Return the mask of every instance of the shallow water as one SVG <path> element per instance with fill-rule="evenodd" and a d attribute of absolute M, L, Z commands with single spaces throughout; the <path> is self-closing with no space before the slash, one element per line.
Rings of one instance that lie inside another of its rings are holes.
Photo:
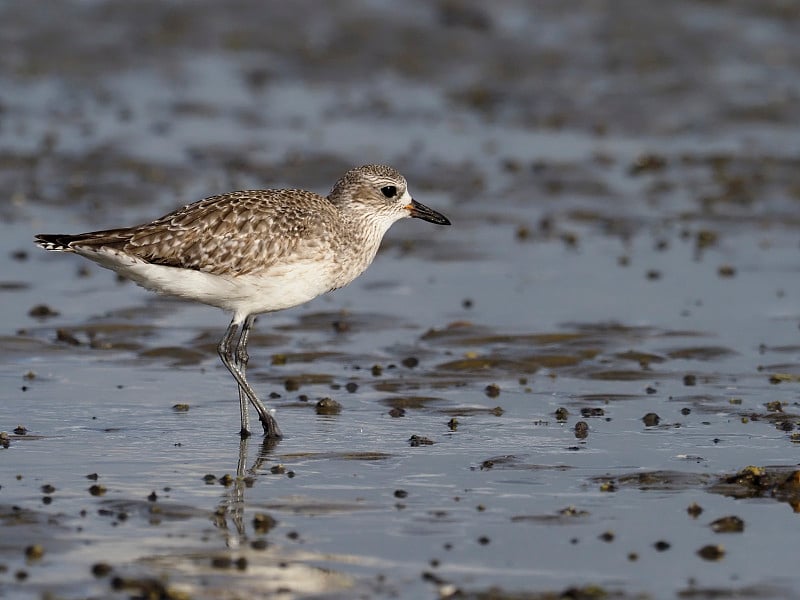
<path fill-rule="evenodd" d="M 794 533 L 800 508 L 798 383 L 800 379 L 798 244 L 800 194 L 797 9 L 780 2 L 573 3 L 505 2 L 488 12 L 480 3 L 342 2 L 322 10 L 310 3 L 65 3 L 45 13 L 25 2 L 0 7 L 0 179 L 6 200 L 0 207 L 0 379 L 0 429 L 10 436 L 0 453 L 0 598 L 157 597 L 402 597 L 544 598 L 568 592 L 574 597 L 792 597 L 798 586 Z M 345 168 L 372 161 L 392 163 L 406 175 L 416 198 L 451 217 L 450 229 L 410 220 L 392 228 L 374 265 L 351 286 L 298 308 L 260 317 L 250 344 L 252 382 L 276 412 L 287 438 L 267 446 L 257 436 L 241 444 L 234 384 L 217 360 L 215 346 L 229 318 L 214 309 L 157 297 L 75 257 L 42 253 L 30 242 L 36 232 L 88 230 L 147 221 L 183 203 L 232 188 L 295 186 L 325 192 Z M 727 515 L 741 518 L 744 531 L 717 533 L 710 524 Z M 342 404 L 340 414 L 317 414 L 315 403 L 326 396 Z"/>

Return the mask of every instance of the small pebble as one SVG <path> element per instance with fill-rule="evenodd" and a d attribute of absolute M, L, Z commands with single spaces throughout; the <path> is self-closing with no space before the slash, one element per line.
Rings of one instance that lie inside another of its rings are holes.
<path fill-rule="evenodd" d="M 415 434 L 410 437 L 408 441 L 409 441 L 410 446 L 415 447 L 426 445 L 431 445 L 435 443 L 427 437 L 421 436 Z"/>
<path fill-rule="evenodd" d="M 419 365 L 419 360 L 415 357 L 408 357 L 404 359 L 403 358 L 402 365 L 408 368 L 413 368 Z"/>
<path fill-rule="evenodd" d="M 617 487 L 615 483 L 612 481 L 608 481 L 602 483 L 599 488 L 601 492 L 613 492 L 617 491 Z"/>
<path fill-rule="evenodd" d="M 92 575 L 97 578 L 101 578 L 106 576 L 111 573 L 112 569 L 111 565 L 107 563 L 103 562 L 99 562 L 92 565 L 91 570 Z"/>
<path fill-rule="evenodd" d="M 262 534 L 262 535 L 267 533 L 277 525 L 277 521 L 270 515 L 265 513 L 256 513 L 253 518 L 253 526 L 257 534 Z"/>
<path fill-rule="evenodd" d="M 740 533 L 744 531 L 745 523 L 740 517 L 732 515 L 720 518 L 710 523 L 711 530 L 717 533 Z"/>
<path fill-rule="evenodd" d="M 710 561 L 715 561 L 719 560 L 723 558 L 725 554 L 725 548 L 721 545 L 707 545 L 700 548 L 697 552 L 698 556 L 705 560 Z"/>
<path fill-rule="evenodd" d="M 77 346 L 81 344 L 81 343 L 72 333 L 65 329 L 58 329 L 56 333 L 56 341 L 66 343 L 70 345 Z"/>
<path fill-rule="evenodd" d="M 600 534 L 599 539 L 604 542 L 608 543 L 612 542 L 615 538 L 615 534 L 611 531 L 607 531 Z"/>
<path fill-rule="evenodd" d="M 661 420 L 659 416 L 655 413 L 650 412 L 644 415 L 642 419 L 646 427 L 650 427 L 657 426 Z"/>
<path fill-rule="evenodd" d="M 232 561 L 230 557 L 224 556 L 219 557 L 213 557 L 211 560 L 211 564 L 212 568 L 221 569 L 227 569 L 231 567 Z"/>
<path fill-rule="evenodd" d="M 341 404 L 334 400 L 328 397 L 325 397 L 318 401 L 315 407 L 317 415 L 336 415 L 341 412 L 342 408 Z"/>
<path fill-rule="evenodd" d="M 345 321 L 339 321 L 337 320 L 332 323 L 333 328 L 336 333 L 344 333 L 349 331 L 351 327 L 349 323 Z"/>
<path fill-rule="evenodd" d="M 597 407 L 586 407 L 581 409 L 581 416 L 586 418 L 603 416 L 605 414 L 604 409 Z"/>
<path fill-rule="evenodd" d="M 662 552 L 667 550 L 671 547 L 670 543 L 663 540 L 659 540 L 653 544 L 654 548 L 659 552 Z"/>
<path fill-rule="evenodd" d="M 94 496 L 101 496 L 105 494 L 107 490 L 105 486 L 96 484 L 89 487 L 89 493 Z"/>
<path fill-rule="evenodd" d="M 45 318 L 57 316 L 60 314 L 59 312 L 54 310 L 48 306 L 44 304 L 40 304 L 33 307 L 29 310 L 28 315 L 35 318 Z"/>
<path fill-rule="evenodd" d="M 660 279 L 662 275 L 660 271 L 655 269 L 651 269 L 646 272 L 646 277 L 647 279 L 652 281 Z"/>
<path fill-rule="evenodd" d="M 696 503 L 693 503 L 687 507 L 688 514 L 694 518 L 697 518 L 703 511 L 702 507 Z"/>

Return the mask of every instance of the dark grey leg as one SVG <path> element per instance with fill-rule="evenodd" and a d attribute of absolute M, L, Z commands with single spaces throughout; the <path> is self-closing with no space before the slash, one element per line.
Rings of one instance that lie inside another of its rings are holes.
<path fill-rule="evenodd" d="M 242 374 L 243 378 L 246 378 L 246 372 L 249 359 L 249 355 L 247 351 L 247 345 L 250 331 L 254 323 L 255 319 L 255 315 L 249 315 L 245 320 L 242 326 L 241 333 L 235 349 L 234 364 L 238 366 Z M 240 386 L 238 386 L 239 399 L 240 403 L 241 425 L 240 436 L 244 438 L 250 435 L 248 404 L 248 399 L 245 390 Z"/>
<path fill-rule="evenodd" d="M 266 437 L 281 438 L 282 434 L 276 420 L 268 411 L 247 381 L 232 347 L 233 339 L 236 335 L 241 323 L 234 317 L 218 346 L 218 353 L 222 362 L 235 379 L 239 387 L 258 413 Z M 243 410 L 242 418 L 243 436 L 249 435 L 249 428 L 245 434 L 244 428 L 248 421 Z M 241 351 L 246 354 L 246 346 L 247 338 Z M 237 352 L 242 345 L 240 339 L 237 343 Z"/>

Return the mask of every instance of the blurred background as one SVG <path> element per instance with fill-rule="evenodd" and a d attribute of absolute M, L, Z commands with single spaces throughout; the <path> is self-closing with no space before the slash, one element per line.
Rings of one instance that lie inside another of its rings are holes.
<path fill-rule="evenodd" d="M 780 0 L 561 1 L 173 1 L 0 2 L 0 429 L 6 433 L 0 494 L 0 596 L 15 597 L 405 597 L 543 598 L 548 597 L 792 597 L 799 583 L 793 561 L 798 437 L 800 178 L 800 3 Z M 45 254 L 31 244 L 34 233 L 77 232 L 146 222 L 188 202 L 233 189 L 298 186 L 325 194 L 345 169 L 372 161 L 391 164 L 406 175 L 414 198 L 448 215 L 454 226 L 444 229 L 409 220 L 393 227 L 374 266 L 353 285 L 299 308 L 260 318 L 250 347 L 255 385 L 274 405 L 287 438 L 276 447 L 239 443 L 236 392 L 213 351 L 228 319 L 215 310 L 154 296 L 72 256 Z M 746 535 L 722 535 L 708 523 L 733 514 L 746 523 Z M 341 415 L 316 414 L 315 403 L 328 395 L 342 404 Z"/>

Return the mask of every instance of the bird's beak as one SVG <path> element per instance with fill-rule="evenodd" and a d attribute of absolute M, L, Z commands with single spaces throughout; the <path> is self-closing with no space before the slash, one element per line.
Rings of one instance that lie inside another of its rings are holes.
<path fill-rule="evenodd" d="M 409 211 L 411 218 L 418 218 L 435 224 L 444 225 L 451 225 L 451 222 L 443 215 L 416 201 L 412 199 L 410 204 L 406 205 L 405 208 Z"/>

